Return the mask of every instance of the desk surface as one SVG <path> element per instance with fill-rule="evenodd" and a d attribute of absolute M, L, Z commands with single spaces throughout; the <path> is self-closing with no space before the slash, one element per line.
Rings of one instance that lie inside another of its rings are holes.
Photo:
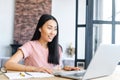
<path fill-rule="evenodd" d="M 92 80 L 120 80 L 120 65 L 118 66 L 117 66 L 114 72 L 113 73 L 113 74 L 108 76 L 95 79 Z M 29 80 L 73 80 L 71 79 L 58 77 L 50 77 L 48 78 L 33 78 Z M 3 80 L 9 80 L 3 73 L 1 76 L 0 74 L 0 79 Z M 27 80 L 26 78 L 25 80 Z M 22 78 L 22 80 L 23 80 L 23 79 Z"/>

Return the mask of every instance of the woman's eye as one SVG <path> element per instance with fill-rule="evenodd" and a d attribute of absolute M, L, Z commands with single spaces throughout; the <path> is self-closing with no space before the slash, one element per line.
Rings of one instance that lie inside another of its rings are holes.
<path fill-rule="evenodd" d="M 51 30 L 55 30 L 56 32 L 57 28 L 57 27 L 54 28 L 50 26 L 48 26 L 48 29 Z"/>
<path fill-rule="evenodd" d="M 57 28 L 53 29 L 56 30 L 57 30 Z"/>
<path fill-rule="evenodd" d="M 48 27 L 48 29 L 53 29 L 50 27 Z"/>

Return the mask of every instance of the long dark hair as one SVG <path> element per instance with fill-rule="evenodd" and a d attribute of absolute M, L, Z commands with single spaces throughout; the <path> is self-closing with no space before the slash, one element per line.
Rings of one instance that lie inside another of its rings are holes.
<path fill-rule="evenodd" d="M 37 27 L 34 34 L 32 39 L 30 40 L 39 40 L 40 36 L 41 38 L 41 33 L 39 32 L 39 28 L 41 28 L 45 23 L 46 22 L 49 20 L 53 20 L 56 21 L 57 25 L 57 34 L 52 41 L 53 42 L 49 42 L 48 45 L 49 54 L 48 59 L 48 63 L 57 64 L 59 64 L 59 55 L 60 57 L 59 53 L 58 49 L 59 51 L 58 46 L 58 33 L 59 33 L 58 29 L 59 31 L 58 27 L 58 23 L 56 19 L 56 18 L 51 15 L 47 14 L 43 14 L 40 18 L 38 22 Z"/>

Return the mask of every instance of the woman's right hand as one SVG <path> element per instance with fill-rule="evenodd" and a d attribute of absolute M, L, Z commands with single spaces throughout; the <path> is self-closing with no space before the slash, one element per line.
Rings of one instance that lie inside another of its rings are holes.
<path fill-rule="evenodd" d="M 51 74 L 54 72 L 50 69 L 42 67 L 39 67 L 37 68 L 33 71 L 39 72 L 43 72 Z"/>

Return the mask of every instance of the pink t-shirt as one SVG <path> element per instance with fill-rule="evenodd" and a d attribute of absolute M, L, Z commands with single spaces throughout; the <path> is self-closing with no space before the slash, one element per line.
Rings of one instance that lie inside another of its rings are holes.
<path fill-rule="evenodd" d="M 36 41 L 29 41 L 19 48 L 20 49 L 23 51 L 25 61 L 25 65 L 33 66 L 40 67 L 44 67 L 52 69 L 55 69 L 53 68 L 59 65 L 56 65 L 48 63 L 48 49 L 46 49 L 42 46 L 41 45 L 38 40 L 34 40 Z M 60 58 L 61 56 L 62 51 L 60 51 L 59 49 L 60 54 Z"/>

